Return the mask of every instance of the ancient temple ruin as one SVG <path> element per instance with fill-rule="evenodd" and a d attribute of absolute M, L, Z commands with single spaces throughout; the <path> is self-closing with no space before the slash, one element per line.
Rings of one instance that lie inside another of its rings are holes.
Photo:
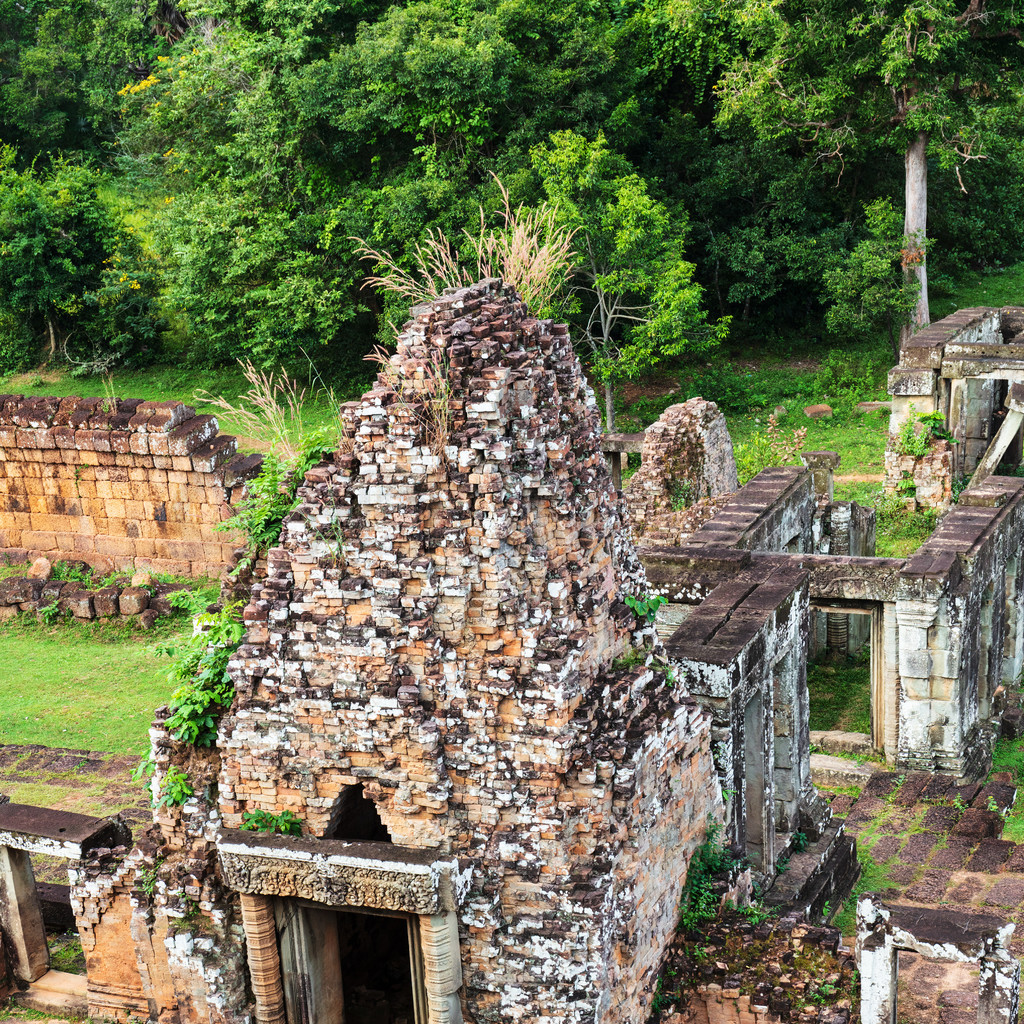
<path fill-rule="evenodd" d="M 195 794 L 181 806 L 155 808 L 152 827 L 132 839 L 118 823 L 0 804 L 0 929 L 5 937 L 7 989 L 42 987 L 50 973 L 28 853 L 44 849 L 67 857 L 74 915 L 88 960 L 81 1007 L 98 1018 L 243 1024 L 528 1022 L 638 1024 L 649 1015 L 690 861 L 714 822 L 749 872 L 732 877 L 729 897 L 742 903 L 755 882 L 767 902 L 814 921 L 845 897 L 858 873 L 853 843 L 811 782 L 806 659 L 816 644 L 871 642 L 871 745 L 894 766 L 975 776 L 986 768 L 1003 685 L 1024 665 L 1024 619 L 1016 610 L 1024 520 L 1024 480 L 991 474 L 965 490 L 932 537 L 909 559 L 874 558 L 871 512 L 833 498 L 833 453 L 803 452 L 804 466 L 770 468 L 738 490 L 728 436 L 712 403 L 675 407 L 642 439 L 606 437 L 565 327 L 533 318 L 512 290 L 489 280 L 415 309 L 374 389 L 342 409 L 342 446 L 310 473 L 243 611 L 247 635 L 230 668 L 237 695 L 208 750 L 172 740 L 161 709 L 151 731 L 155 794 L 174 773 L 186 773 Z M 58 481 L 4 492 L 31 496 L 28 509 L 5 510 L 24 550 L 44 532 L 49 499 L 67 503 L 76 464 L 122 473 L 144 438 L 161 486 L 224 513 L 246 465 L 208 422 L 186 429 L 185 455 L 154 455 L 186 421 L 135 405 L 101 437 L 62 430 L 78 405 L 5 398 L 0 465 L 7 477 Z M 250 813 L 296 816 L 302 836 L 268 835 L 240 829 Z M 646 462 L 622 500 L 613 472 L 628 449 L 644 449 Z M 707 497 L 703 513 L 670 530 L 665 509 Z M 176 526 L 144 527 L 133 540 L 204 544 L 167 535 Z M 636 605 L 654 594 L 667 599 L 656 625 Z M 212 563 L 224 549 L 163 548 Z M 39 459 L 12 455 L 22 431 Z"/>

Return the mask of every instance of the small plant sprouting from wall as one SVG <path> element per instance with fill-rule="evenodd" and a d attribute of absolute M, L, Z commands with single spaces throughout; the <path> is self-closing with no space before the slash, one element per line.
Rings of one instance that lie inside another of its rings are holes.
<path fill-rule="evenodd" d="M 241 826 L 243 830 L 294 836 L 299 836 L 302 832 L 302 820 L 288 809 L 277 814 L 261 809 L 253 811 L 247 811 L 243 813 L 243 822 Z"/>
<path fill-rule="evenodd" d="M 695 850 L 689 865 L 680 903 L 679 929 L 687 933 L 695 932 L 704 924 L 715 919 L 720 911 L 721 898 L 713 889 L 714 878 L 729 868 L 734 861 L 721 842 L 722 824 L 709 818 L 704 842 Z"/>
<path fill-rule="evenodd" d="M 178 767 L 172 765 L 165 774 L 161 788 L 161 795 L 155 806 L 159 807 L 168 806 L 181 806 L 194 795 L 194 790 L 185 771 Z"/>
<path fill-rule="evenodd" d="M 233 573 L 251 568 L 258 558 L 279 540 L 285 517 L 297 506 L 297 490 L 303 482 L 306 472 L 319 462 L 337 444 L 337 439 L 325 427 L 303 437 L 298 443 L 296 455 L 288 460 L 271 451 L 265 455 L 260 473 L 247 484 L 245 497 L 235 506 L 234 515 L 213 527 L 219 531 L 239 531 L 245 535 L 246 549 Z"/>
<path fill-rule="evenodd" d="M 634 612 L 638 619 L 651 623 L 655 621 L 658 609 L 667 602 L 666 597 L 659 595 L 650 595 L 639 597 L 627 594 L 623 598 L 625 604 Z"/>
<path fill-rule="evenodd" d="M 917 415 L 914 404 L 910 403 L 907 417 L 898 428 L 895 443 L 897 454 L 919 458 L 927 454 L 934 440 L 946 440 L 954 444 L 958 443 L 946 426 L 944 418 L 939 411 Z"/>

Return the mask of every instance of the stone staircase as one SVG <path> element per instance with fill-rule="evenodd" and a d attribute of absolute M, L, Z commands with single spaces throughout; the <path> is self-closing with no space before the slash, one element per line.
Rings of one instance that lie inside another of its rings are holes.
<path fill-rule="evenodd" d="M 778 875 L 772 887 L 761 899 L 766 907 L 800 911 L 809 922 L 829 917 L 852 890 L 861 870 L 856 855 L 856 841 L 846 834 L 844 820 L 833 818 L 819 840 L 810 843 L 804 851 L 792 855 L 785 871 Z"/>

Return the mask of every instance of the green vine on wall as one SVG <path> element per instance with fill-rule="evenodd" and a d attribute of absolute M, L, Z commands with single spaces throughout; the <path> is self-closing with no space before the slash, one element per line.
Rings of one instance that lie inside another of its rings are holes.
<path fill-rule="evenodd" d="M 230 705 L 234 697 L 234 685 L 227 671 L 228 661 L 240 644 L 244 631 L 241 616 L 241 602 L 232 602 L 221 611 L 197 616 L 196 621 L 200 631 L 180 645 L 158 648 L 159 652 L 175 659 L 168 678 L 176 687 L 170 699 L 171 714 L 164 725 L 175 739 L 199 747 L 209 747 L 215 742 L 219 717 Z"/>

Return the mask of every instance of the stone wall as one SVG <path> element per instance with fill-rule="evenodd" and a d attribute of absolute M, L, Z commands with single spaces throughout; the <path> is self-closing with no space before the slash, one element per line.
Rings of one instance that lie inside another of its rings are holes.
<path fill-rule="evenodd" d="M 1009 381 L 1018 380 L 1024 356 L 1024 336 L 1021 332 L 1022 313 L 1016 306 L 997 309 L 983 307 L 961 310 L 915 333 L 902 344 L 899 364 L 890 371 L 891 414 L 885 461 L 887 492 L 904 495 L 909 504 L 945 509 L 952 503 L 952 483 L 972 476 L 986 453 L 1001 422 Z M 899 450 L 899 432 L 909 419 L 938 412 L 957 443 L 951 445 L 945 442 L 934 444 L 926 455 L 917 459 Z M 1008 449 L 1008 457 L 1019 460 L 1022 445 L 1019 436 Z"/>
<path fill-rule="evenodd" d="M 235 438 L 220 434 L 213 416 L 199 416 L 183 403 L 79 398 L 0 396 L 0 557 L 16 560 L 44 556 L 50 559 L 77 559 L 109 568 L 143 568 L 194 576 L 219 574 L 232 561 L 233 537 L 213 528 L 230 515 L 230 504 L 239 498 L 244 481 L 259 471 L 259 457 L 237 455 Z"/>
<path fill-rule="evenodd" d="M 696 398 L 669 407 L 644 433 L 640 468 L 628 482 L 624 495 L 631 526 L 639 537 L 658 514 L 680 510 L 708 498 L 716 498 L 737 490 L 739 485 L 732 443 L 724 417 L 714 402 Z"/>

